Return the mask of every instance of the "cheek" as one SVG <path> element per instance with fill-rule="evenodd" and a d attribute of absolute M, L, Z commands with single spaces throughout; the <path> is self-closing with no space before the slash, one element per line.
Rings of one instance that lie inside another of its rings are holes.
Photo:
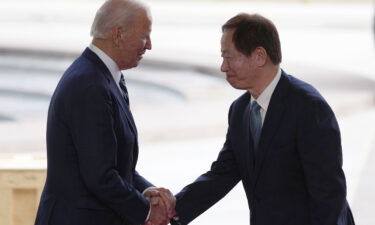
<path fill-rule="evenodd" d="M 133 48 L 136 53 L 137 54 L 141 53 L 145 48 L 145 44 L 147 44 L 141 40 L 138 41 L 134 43 L 134 47 Z"/>
<path fill-rule="evenodd" d="M 237 59 L 233 61 L 231 65 L 232 70 L 239 76 L 241 76 L 244 71 L 244 69 L 245 71 L 247 66 L 244 60 L 242 59 Z"/>
<path fill-rule="evenodd" d="M 139 48 L 140 48 L 146 45 L 146 39 L 144 38 L 138 37 L 136 41 L 135 40 L 135 45 Z"/>

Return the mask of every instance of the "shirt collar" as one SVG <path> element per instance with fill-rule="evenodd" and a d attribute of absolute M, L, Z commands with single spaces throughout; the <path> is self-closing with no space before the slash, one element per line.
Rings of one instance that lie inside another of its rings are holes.
<path fill-rule="evenodd" d="M 93 51 L 103 62 L 106 66 L 110 72 L 118 86 L 119 86 L 119 84 L 121 76 L 121 72 L 119 69 L 119 68 L 113 59 L 109 57 L 106 53 L 99 48 L 93 44 L 92 43 L 89 45 L 89 49 Z"/>
<path fill-rule="evenodd" d="M 270 100 L 275 89 L 281 77 L 281 69 L 279 68 L 277 73 L 273 80 L 272 81 L 259 96 L 256 100 L 256 101 L 260 106 L 263 110 L 267 111 L 270 101 Z M 251 104 L 255 99 L 252 95 L 251 98 Z"/>

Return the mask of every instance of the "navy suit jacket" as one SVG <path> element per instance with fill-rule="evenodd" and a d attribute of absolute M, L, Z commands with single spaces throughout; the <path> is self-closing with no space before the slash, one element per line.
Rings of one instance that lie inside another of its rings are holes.
<path fill-rule="evenodd" d="M 83 53 L 67 70 L 62 77 L 52 97 L 48 113 L 47 130 L 47 156 L 48 162 L 46 183 L 42 194 L 35 225 L 98 225 L 143 224 L 148 214 L 150 207 L 149 202 L 142 196 L 141 192 L 152 185 L 135 171 L 138 154 L 137 130 L 130 110 L 108 69 L 95 53 L 87 48 Z"/>
<path fill-rule="evenodd" d="M 250 94 L 247 92 L 234 101 L 229 112 L 229 126 L 225 143 L 217 159 L 212 165 L 211 170 L 201 176 L 176 195 L 177 201 L 176 209 L 180 224 L 187 224 L 221 199 L 241 180 L 247 197 L 250 213 L 250 224 L 255 225 L 353 225 L 354 221 L 346 199 L 346 182 L 342 167 L 342 154 L 339 128 L 334 113 L 318 91 L 308 84 L 282 72 L 280 80 L 276 87 L 269 104 L 262 130 L 257 154 L 254 153 L 252 136 L 250 132 Z"/>

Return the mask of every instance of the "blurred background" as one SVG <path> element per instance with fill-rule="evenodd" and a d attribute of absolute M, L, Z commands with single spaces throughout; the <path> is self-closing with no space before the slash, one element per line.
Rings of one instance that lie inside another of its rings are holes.
<path fill-rule="evenodd" d="M 138 171 L 157 185 L 169 188 L 175 193 L 202 173 L 208 170 L 224 143 L 227 125 L 227 115 L 230 103 L 243 92 L 231 88 L 220 71 L 220 47 L 221 25 L 240 12 L 259 13 L 271 19 L 278 28 L 282 44 L 283 58 L 282 68 L 287 72 L 314 85 L 330 103 L 336 115 L 341 129 L 345 171 L 347 179 L 348 197 L 357 225 L 375 225 L 375 217 L 372 206 L 375 199 L 375 89 L 374 1 L 369 0 L 281 0 L 277 1 L 185 0 L 143 0 L 150 7 L 153 17 L 152 50 L 148 52 L 139 67 L 125 72 L 127 78 L 132 111 L 139 129 L 140 151 Z M 89 34 L 92 20 L 103 0 L 0 0 L 0 225 L 33 225 L 40 193 L 45 179 L 46 158 L 45 135 L 48 104 L 53 91 L 63 72 L 91 41 Z M 249 214 L 246 197 L 240 183 L 226 197 L 190 224 L 249 224 Z"/>

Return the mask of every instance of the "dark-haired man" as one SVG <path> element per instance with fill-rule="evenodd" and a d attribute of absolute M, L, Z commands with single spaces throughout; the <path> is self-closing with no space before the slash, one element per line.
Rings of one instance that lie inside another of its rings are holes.
<path fill-rule="evenodd" d="M 229 127 L 224 145 L 210 171 L 202 175 L 176 195 L 177 200 L 176 215 L 172 224 L 187 224 L 213 205 L 228 193 L 241 180 L 247 196 L 251 216 L 250 225 L 353 225 L 354 221 L 346 197 L 346 182 L 342 167 L 342 154 L 339 128 L 335 116 L 330 107 L 317 90 L 310 85 L 288 74 L 280 69 L 281 55 L 280 43 L 277 30 L 271 21 L 259 15 L 239 14 L 225 23 L 222 28 L 221 50 L 223 59 L 221 70 L 226 73 L 226 79 L 234 88 L 247 91 L 233 102 L 229 111 Z"/>

